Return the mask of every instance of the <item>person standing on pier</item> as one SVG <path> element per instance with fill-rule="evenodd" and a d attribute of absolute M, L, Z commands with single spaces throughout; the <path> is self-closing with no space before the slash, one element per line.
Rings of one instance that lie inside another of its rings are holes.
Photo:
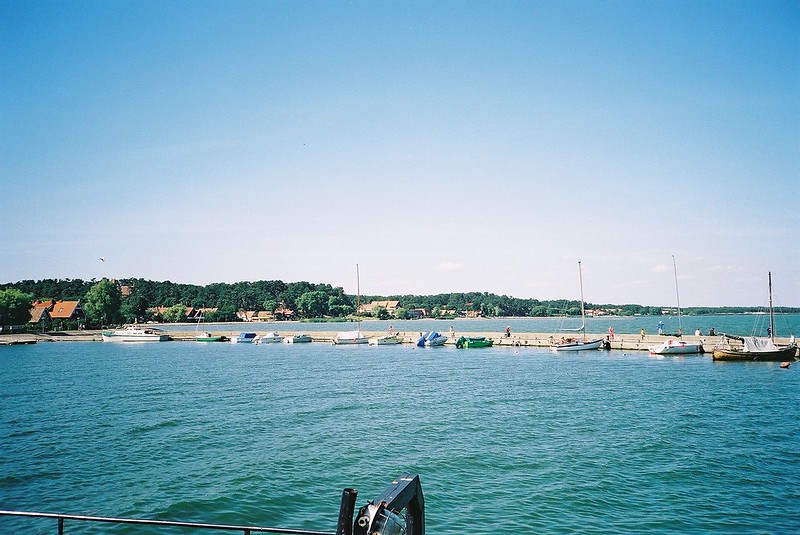
<path fill-rule="evenodd" d="M 664 325 L 663 321 L 660 320 L 658 323 L 658 333 L 659 335 L 663 335 L 663 331 Z"/>

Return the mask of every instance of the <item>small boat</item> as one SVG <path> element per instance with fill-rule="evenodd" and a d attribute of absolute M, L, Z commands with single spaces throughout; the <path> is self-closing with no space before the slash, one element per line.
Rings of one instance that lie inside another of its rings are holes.
<path fill-rule="evenodd" d="M 493 347 L 493 340 L 484 337 L 467 337 L 461 336 L 455 343 L 456 348 L 460 349 L 463 348 L 476 348 Z"/>
<path fill-rule="evenodd" d="M 339 332 L 333 340 L 334 345 L 363 344 L 367 344 L 369 340 L 360 330 L 351 331 Z"/>
<path fill-rule="evenodd" d="M 657 355 L 686 354 L 695 354 L 704 352 L 702 344 L 695 342 L 687 342 L 680 340 L 669 339 L 669 340 L 660 345 L 649 346 L 649 350 L 650 354 Z M 674 255 L 672 255 L 673 263 L 675 282 L 679 328 L 678 337 L 682 336 L 682 319 L 678 287 L 677 269 Z"/>
<path fill-rule="evenodd" d="M 562 338 L 558 343 L 553 345 L 550 347 L 551 351 L 570 351 L 593 350 L 599 349 L 602 344 L 602 339 L 592 339 L 567 337 L 569 338 Z"/>
<path fill-rule="evenodd" d="M 557 352 L 560 351 L 570 351 L 595 350 L 601 347 L 603 340 L 599 338 L 589 339 L 586 338 L 585 320 L 585 307 L 582 282 L 582 272 L 581 263 L 579 260 L 578 264 L 579 270 L 581 314 L 582 324 L 576 331 L 581 331 L 583 335 L 581 338 L 563 338 L 558 342 L 550 346 L 551 351 Z"/>
<path fill-rule="evenodd" d="M 101 331 L 103 342 L 161 342 L 170 340 L 170 336 L 158 329 L 154 328 L 142 328 L 135 325 L 128 325 L 121 329 Z"/>
<path fill-rule="evenodd" d="M 357 276 L 357 292 L 356 305 L 357 323 L 358 327 L 357 330 L 351 331 L 339 332 L 332 341 L 333 345 L 367 344 L 369 340 L 360 330 L 360 316 L 358 315 L 360 307 L 360 276 L 358 263 L 356 264 Z"/>
<path fill-rule="evenodd" d="M 312 336 L 305 334 L 299 334 L 297 335 L 284 337 L 283 342 L 288 344 L 303 343 L 308 343 L 312 342 Z"/>
<path fill-rule="evenodd" d="M 797 346 L 793 344 L 782 348 L 777 346 L 770 337 L 741 337 L 723 334 L 722 340 L 719 345 L 714 348 L 712 358 L 716 361 L 761 361 L 778 362 L 793 361 L 797 352 Z M 741 346 L 731 344 L 730 339 L 742 341 Z"/>
<path fill-rule="evenodd" d="M 772 294 L 771 271 L 768 275 L 769 305 L 769 316 L 770 324 L 768 337 L 741 337 L 723 333 L 721 342 L 713 350 L 712 359 L 716 361 L 754 361 L 787 362 L 794 361 L 797 353 L 797 346 L 793 340 L 785 347 L 779 347 L 774 342 L 775 333 Z M 742 341 L 741 346 L 731 344 L 730 339 Z"/>
<path fill-rule="evenodd" d="M 230 339 L 231 343 L 253 343 L 257 337 L 256 333 L 250 332 L 242 332 L 236 337 Z"/>
<path fill-rule="evenodd" d="M 227 340 L 227 337 L 223 335 L 214 335 L 207 331 L 203 331 L 196 335 L 195 341 L 200 342 L 222 342 Z"/>
<path fill-rule="evenodd" d="M 378 337 L 374 337 L 369 339 L 368 343 L 373 346 L 386 345 L 394 345 L 402 343 L 402 341 L 396 334 L 391 334 Z"/>
<path fill-rule="evenodd" d="M 259 344 L 278 343 L 283 342 L 283 336 L 282 336 L 275 332 L 271 332 L 259 336 L 255 339 L 255 343 Z"/>
<path fill-rule="evenodd" d="M 447 336 L 441 334 L 435 331 L 431 331 L 424 334 L 419 338 L 417 342 L 417 346 L 422 347 L 431 347 L 440 346 L 444 344 L 447 340 Z"/>
<path fill-rule="evenodd" d="M 657 355 L 688 354 L 696 354 L 704 352 L 702 345 L 700 343 L 690 342 L 679 340 L 670 339 L 660 345 L 649 346 L 649 350 L 650 354 Z"/>

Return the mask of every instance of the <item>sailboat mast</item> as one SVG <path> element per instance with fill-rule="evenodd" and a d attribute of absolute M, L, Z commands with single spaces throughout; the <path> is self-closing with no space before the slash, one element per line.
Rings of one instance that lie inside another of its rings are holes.
<path fill-rule="evenodd" d="M 770 331 L 770 338 L 774 341 L 775 334 L 774 323 L 773 300 L 772 295 L 772 291 L 771 272 L 768 272 L 768 279 L 769 301 L 769 309 Z"/>
<path fill-rule="evenodd" d="M 359 266 L 360 265 L 356 264 L 357 272 L 357 307 L 356 311 L 357 319 L 358 330 L 360 331 L 360 279 Z"/>
<path fill-rule="evenodd" d="M 676 295 L 677 306 L 679 325 L 679 335 L 683 336 L 682 335 L 682 321 L 680 301 L 679 297 L 678 282 L 676 263 L 674 254 L 673 256 L 672 254 L 675 281 Z"/>
<path fill-rule="evenodd" d="M 579 260 L 578 264 L 579 268 L 579 276 L 580 292 L 581 306 L 582 328 L 582 332 L 585 339 L 585 310 L 583 290 L 582 281 L 582 272 L 581 263 Z"/>

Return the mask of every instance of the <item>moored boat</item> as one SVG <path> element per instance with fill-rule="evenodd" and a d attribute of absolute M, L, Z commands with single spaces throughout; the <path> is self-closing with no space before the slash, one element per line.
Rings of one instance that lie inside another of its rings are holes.
<path fill-rule="evenodd" d="M 259 344 L 278 343 L 283 342 L 283 336 L 282 336 L 275 332 L 271 332 L 259 336 L 255 338 L 255 343 Z"/>
<path fill-rule="evenodd" d="M 687 342 L 680 340 L 670 339 L 660 345 L 649 346 L 649 350 L 650 354 L 659 355 L 686 354 L 695 354 L 704 352 L 702 344 L 694 342 Z M 679 296 L 677 270 L 675 258 L 673 254 L 673 263 L 676 293 L 678 320 L 679 324 L 678 337 L 682 337 L 682 316 Z"/>
<path fill-rule="evenodd" d="M 196 335 L 195 341 L 200 342 L 222 342 L 227 340 L 227 337 L 223 335 L 215 335 L 207 331 L 203 331 Z"/>
<path fill-rule="evenodd" d="M 598 338 L 592 339 L 588 339 L 584 337 L 578 338 L 568 337 L 566 338 L 562 338 L 558 343 L 554 344 L 550 347 L 551 351 L 557 352 L 560 351 L 571 351 L 594 350 L 599 349 L 602 344 L 603 340 Z"/>
<path fill-rule="evenodd" d="M 797 354 L 797 347 L 793 337 L 787 347 L 778 347 L 774 342 L 775 331 L 772 292 L 771 271 L 768 276 L 769 318 L 770 323 L 768 337 L 741 337 L 723 333 L 721 342 L 714 348 L 712 359 L 716 361 L 764 361 L 775 362 L 794 361 Z M 731 340 L 741 341 L 741 345 L 732 345 Z"/>
<path fill-rule="evenodd" d="M 704 351 L 702 344 L 693 342 L 687 342 L 680 340 L 669 339 L 660 345 L 654 345 L 649 347 L 650 354 L 657 355 L 688 354 L 694 354 L 703 353 Z"/>
<path fill-rule="evenodd" d="M 231 343 L 253 343 L 256 338 L 256 333 L 250 332 L 242 332 L 237 336 L 230 339 Z"/>
<path fill-rule="evenodd" d="M 402 343 L 402 341 L 397 335 L 393 334 L 388 334 L 382 336 L 370 338 L 368 341 L 369 345 L 375 346 L 384 345 L 394 345 Z"/>
<path fill-rule="evenodd" d="M 369 340 L 360 330 L 360 325 L 361 323 L 359 314 L 360 304 L 360 278 L 359 267 L 356 263 L 357 277 L 357 292 L 356 303 L 357 325 L 357 329 L 352 331 L 339 332 L 331 342 L 335 345 L 367 344 Z"/>
<path fill-rule="evenodd" d="M 102 338 L 103 342 L 161 342 L 170 340 L 170 336 L 159 329 L 147 327 L 143 328 L 136 325 L 128 325 L 121 329 L 107 330 L 102 331 Z"/>
<path fill-rule="evenodd" d="M 448 337 L 435 331 L 431 331 L 424 334 L 419 338 L 417 342 L 417 346 L 422 347 L 434 347 L 443 345 L 447 341 Z"/>
<path fill-rule="evenodd" d="M 312 336 L 305 334 L 297 334 L 299 335 L 288 336 L 284 337 L 283 342 L 288 344 L 303 343 L 308 343 L 312 342 Z"/>
<path fill-rule="evenodd" d="M 461 336 L 455 343 L 456 348 L 460 349 L 463 348 L 476 348 L 493 347 L 493 340 L 484 337 L 467 337 Z"/>
<path fill-rule="evenodd" d="M 339 332 L 333 340 L 332 343 L 335 345 L 366 344 L 367 344 L 369 340 L 360 330 L 356 330 L 350 331 Z"/>
<path fill-rule="evenodd" d="M 589 339 L 586 338 L 585 320 L 585 307 L 582 280 L 582 272 L 581 261 L 578 262 L 579 272 L 580 292 L 581 326 L 573 331 L 581 331 L 583 336 L 579 338 L 570 337 L 566 338 L 562 337 L 558 343 L 553 343 L 550 347 L 551 351 L 557 352 L 562 351 L 571 351 L 594 350 L 601 348 L 603 340 L 599 338 Z"/>
<path fill-rule="evenodd" d="M 793 361 L 797 353 L 797 347 L 794 343 L 784 347 L 778 347 L 770 337 L 740 337 L 723 334 L 723 338 L 719 345 L 713 349 L 712 359 L 716 361 L 761 361 L 776 362 Z M 731 344 L 730 339 L 742 341 L 741 346 Z"/>

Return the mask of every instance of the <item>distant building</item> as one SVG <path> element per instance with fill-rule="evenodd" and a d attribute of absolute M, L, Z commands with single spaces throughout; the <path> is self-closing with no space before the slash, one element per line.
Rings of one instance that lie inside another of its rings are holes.
<path fill-rule="evenodd" d="M 219 308 L 215 307 L 195 308 L 189 307 L 187 310 L 187 319 L 194 320 L 198 320 L 208 315 L 208 314 L 217 312 Z"/>
<path fill-rule="evenodd" d="M 295 311 L 283 305 L 279 305 L 277 309 L 274 312 L 276 319 L 287 320 L 293 319 L 295 316 Z"/>
<path fill-rule="evenodd" d="M 379 308 L 385 308 L 389 315 L 393 315 L 399 306 L 399 301 L 395 300 L 385 300 L 383 301 L 373 301 L 368 304 L 364 304 L 360 305 L 357 312 L 364 314 L 373 314 Z"/>
<path fill-rule="evenodd" d="M 237 320 L 238 319 L 245 322 L 250 322 L 254 321 L 254 317 L 256 317 L 257 313 L 256 311 L 245 311 L 241 310 L 236 313 Z"/>

